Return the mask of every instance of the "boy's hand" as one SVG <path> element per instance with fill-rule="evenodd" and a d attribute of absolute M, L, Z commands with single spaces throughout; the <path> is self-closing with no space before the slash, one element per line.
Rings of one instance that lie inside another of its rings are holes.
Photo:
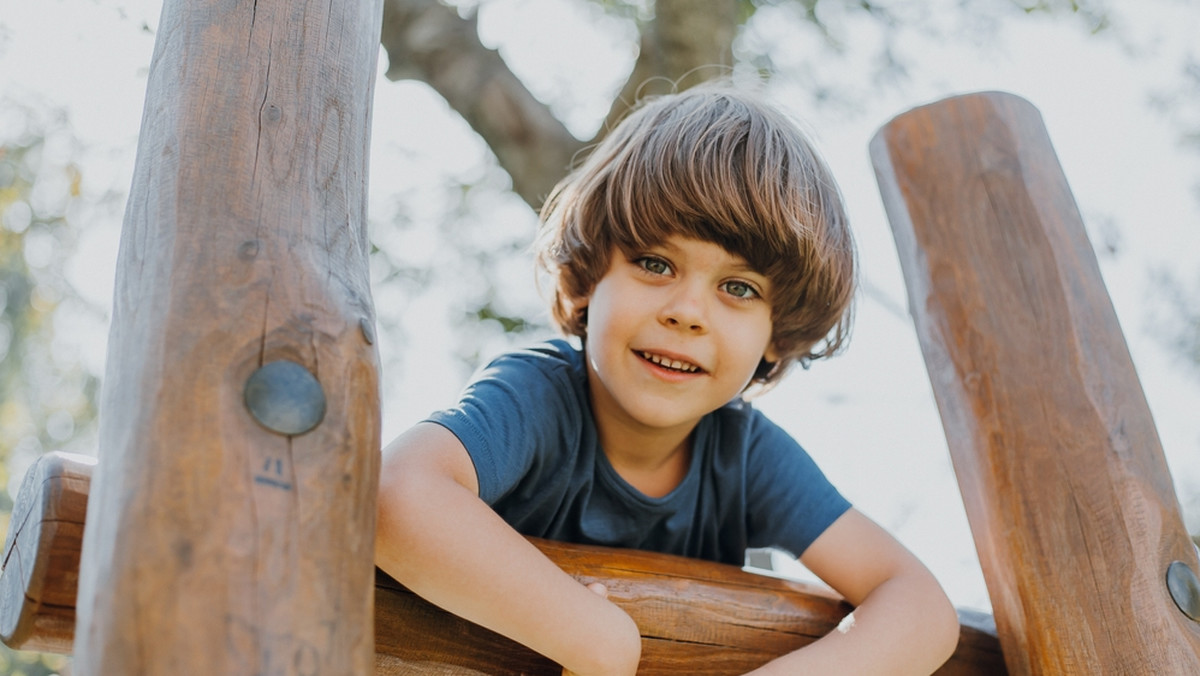
<path fill-rule="evenodd" d="M 607 598 L 607 590 L 605 586 L 601 583 L 597 582 L 592 582 L 594 583 L 587 584 L 586 587 L 593 592 L 597 594 L 603 598 Z"/>
<path fill-rule="evenodd" d="M 874 674 L 931 674 L 955 652 L 959 628 L 956 611 L 932 574 L 890 534 L 853 508 L 832 524 L 803 554 L 799 561 L 856 607 L 849 620 L 819 640 L 795 652 L 783 656 L 752 672 L 756 676 L 799 673 Z"/>

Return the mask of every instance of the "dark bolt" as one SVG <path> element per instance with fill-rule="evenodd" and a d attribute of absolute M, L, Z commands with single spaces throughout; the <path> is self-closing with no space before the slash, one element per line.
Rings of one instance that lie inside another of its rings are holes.
<path fill-rule="evenodd" d="M 359 324 L 361 332 L 365 341 L 370 345 L 374 344 L 375 340 L 374 331 L 373 327 L 369 319 L 365 317 L 359 319 L 360 320 Z"/>
<path fill-rule="evenodd" d="M 1194 621 L 1200 622 L 1200 581 L 1192 570 L 1183 561 L 1174 561 L 1168 568 L 1166 578 L 1167 584 L 1171 597 L 1182 612 Z"/>
<path fill-rule="evenodd" d="M 245 404 L 255 419 L 266 428 L 277 433 L 290 436 L 304 434 L 318 425 L 325 415 L 326 403 L 325 396 L 319 382 L 306 368 L 299 364 L 288 360 L 280 360 L 266 364 L 253 373 L 247 381 L 244 390 Z"/>

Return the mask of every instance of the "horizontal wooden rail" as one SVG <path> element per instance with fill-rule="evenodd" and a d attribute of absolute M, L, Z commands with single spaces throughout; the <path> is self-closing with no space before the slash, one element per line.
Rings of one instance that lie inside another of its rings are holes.
<path fill-rule="evenodd" d="M 773 658 L 807 644 L 834 629 L 851 607 L 822 587 L 745 572 L 737 567 L 647 552 L 601 548 L 534 540 L 541 551 L 581 582 L 599 581 L 608 587 L 609 598 L 629 612 L 643 632 L 643 659 L 639 674 L 740 674 Z M 4 569 L 0 576 L 0 638 L 11 648 L 62 653 L 71 653 L 80 548 L 94 459 L 53 452 L 44 456 L 28 471 L 17 498 L 3 555 Z M 545 658 L 509 640 L 438 609 L 378 571 L 375 606 L 376 673 L 383 675 L 423 673 L 452 674 L 561 674 L 561 670 Z M 958 650 L 938 675 L 1006 674 L 998 641 L 985 620 L 964 619 Z"/>

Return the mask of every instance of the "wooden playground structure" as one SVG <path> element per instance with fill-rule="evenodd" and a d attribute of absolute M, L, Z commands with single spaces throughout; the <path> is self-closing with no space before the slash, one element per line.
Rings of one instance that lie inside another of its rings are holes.
<path fill-rule="evenodd" d="M 29 470 L 17 499 L 0 574 L 0 636 L 9 647 L 71 653 L 76 674 L 558 674 L 545 658 L 422 602 L 373 567 L 373 541 L 380 444 L 379 370 L 367 268 L 366 189 L 372 91 L 380 29 L 380 3 L 255 2 L 218 14 L 202 3 L 166 2 L 158 32 L 135 171 L 122 237 L 101 419 L 99 462 L 51 453 Z M 902 263 L 911 307 L 993 606 L 994 627 L 965 618 L 958 650 L 938 674 L 1200 674 L 1200 561 L 1184 525 L 1159 439 L 1073 198 L 1036 108 L 1011 94 L 987 93 L 951 98 L 904 113 L 881 128 L 870 148 Z M 739 568 L 655 554 L 536 542 L 551 559 L 584 582 L 601 581 L 644 632 L 642 674 L 738 674 L 829 632 L 851 608 L 822 588 L 746 573 Z"/>

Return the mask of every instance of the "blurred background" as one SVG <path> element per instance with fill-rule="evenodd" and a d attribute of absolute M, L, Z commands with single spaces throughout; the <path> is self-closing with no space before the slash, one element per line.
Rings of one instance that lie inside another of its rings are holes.
<path fill-rule="evenodd" d="M 371 149 L 371 260 L 383 369 L 385 442 L 438 406 L 449 405 L 476 365 L 502 349 L 551 336 L 527 251 L 537 226 L 534 208 L 567 167 L 634 98 L 718 76 L 758 84 L 814 136 L 842 185 L 857 237 L 864 281 L 851 348 L 842 356 L 796 372 L 756 404 L 793 433 L 849 498 L 913 549 L 939 577 L 956 605 L 987 610 L 989 603 L 911 319 L 900 269 L 866 149 L 873 134 L 893 116 L 918 105 L 960 93 L 1000 89 L 1025 97 L 1040 109 L 1078 203 L 1157 424 L 1191 533 L 1200 533 L 1200 57 L 1200 4 L 1191 0 L 467 0 L 386 0 Z M 52 449 L 96 454 L 97 396 L 103 370 L 117 246 L 161 3 L 147 0 L 0 0 L 0 484 L 3 530 L 23 473 L 37 456 Z M 0 674 L 50 674 L 70 668 L 62 658 L 4 651 L 0 656 Z"/>

